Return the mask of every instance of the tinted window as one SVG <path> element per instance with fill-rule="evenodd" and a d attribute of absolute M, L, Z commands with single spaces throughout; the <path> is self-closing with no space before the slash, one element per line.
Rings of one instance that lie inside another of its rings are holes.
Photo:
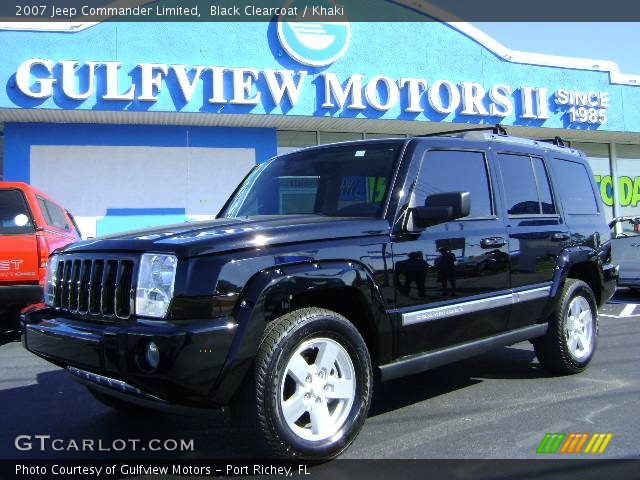
<path fill-rule="evenodd" d="M 396 141 L 368 143 L 332 147 L 315 150 L 302 151 L 280 157 L 259 166 L 249 175 L 230 203 L 224 214 L 225 217 L 238 217 L 262 215 L 318 214 L 328 216 L 375 217 L 381 214 L 402 143 Z"/>
<path fill-rule="evenodd" d="M 416 205 L 423 205 L 427 196 L 435 193 L 450 192 L 470 192 L 471 208 L 469 217 L 479 217 L 492 215 L 493 211 L 489 183 L 489 178 L 484 153 L 478 152 L 447 150 L 432 150 L 426 152 L 421 165 L 415 190 L 416 196 Z"/>
<path fill-rule="evenodd" d="M 500 153 L 498 157 L 505 189 L 507 210 L 509 215 L 528 215 L 551 214 L 556 213 L 547 173 L 542 159 L 538 157 L 531 157 L 526 155 L 506 154 Z"/>
<path fill-rule="evenodd" d="M 71 230 L 71 229 L 63 209 L 57 205 L 45 199 L 38 197 L 38 203 L 47 224 L 62 230 Z"/>
<path fill-rule="evenodd" d="M 567 214 L 598 214 L 598 208 L 596 198 L 592 188 L 589 174 L 585 166 L 579 163 L 560 159 L 555 159 L 554 168 L 562 196 L 564 208 Z"/>
<path fill-rule="evenodd" d="M 556 212 L 548 175 L 543 160 L 538 157 L 531 157 L 533 165 L 537 183 L 542 212 L 544 214 L 555 214 Z"/>
<path fill-rule="evenodd" d="M 0 190 L 0 234 L 20 234 L 34 232 L 34 226 L 32 222 L 31 216 L 26 204 L 22 193 L 18 190 Z"/>

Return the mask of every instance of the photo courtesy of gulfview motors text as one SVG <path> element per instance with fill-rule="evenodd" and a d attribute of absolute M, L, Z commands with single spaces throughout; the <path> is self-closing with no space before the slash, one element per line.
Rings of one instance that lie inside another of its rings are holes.
<path fill-rule="evenodd" d="M 604 5 L 541 1 L 533 13 L 505 2 L 374 0 L 75 1 L 0 4 L 0 431 L 0 478 L 95 479 L 244 476 L 335 478 L 393 478 L 400 470 L 406 478 L 496 478 L 496 470 L 511 478 L 636 478 L 639 470 L 640 306 L 640 61 L 629 43 L 640 39 L 640 8 L 615 0 Z"/>
<path fill-rule="evenodd" d="M 295 475 L 310 475 L 307 465 L 300 465 L 295 469 L 291 466 L 282 466 L 258 464 L 237 466 L 233 465 L 227 465 L 223 468 L 215 468 L 211 466 L 200 466 L 173 464 L 171 467 L 163 465 L 156 466 L 152 465 L 131 464 L 123 463 L 104 466 L 76 466 L 59 465 L 54 462 L 51 466 L 36 465 L 30 466 L 16 464 L 15 471 L 16 476 L 27 476 L 32 479 L 41 476 L 51 476 L 55 478 L 73 478 L 77 476 L 85 476 L 97 478 L 124 476 L 128 477 L 146 475 L 150 475 L 160 477 L 170 475 L 203 476 L 218 476 L 223 475 L 227 476 L 244 475 L 291 477 Z"/>

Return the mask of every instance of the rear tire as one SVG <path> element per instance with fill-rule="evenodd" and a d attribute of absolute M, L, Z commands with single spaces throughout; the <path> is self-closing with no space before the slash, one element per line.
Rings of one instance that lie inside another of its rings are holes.
<path fill-rule="evenodd" d="M 329 310 L 317 308 L 306 308 L 291 312 L 273 321 L 266 330 L 254 362 L 254 366 L 239 393 L 231 404 L 231 412 L 234 417 L 244 419 L 244 423 L 254 431 L 258 445 L 268 456 L 322 460 L 333 458 L 345 450 L 357 436 L 366 418 L 370 405 L 373 379 L 371 362 L 365 342 L 358 331 L 346 318 Z"/>
<path fill-rule="evenodd" d="M 549 319 L 548 330 L 546 335 L 532 341 L 539 362 L 544 368 L 553 373 L 563 375 L 579 373 L 585 369 L 593 357 L 597 342 L 597 304 L 592 290 L 585 282 L 575 279 L 567 279 L 561 293 L 555 310 Z"/>

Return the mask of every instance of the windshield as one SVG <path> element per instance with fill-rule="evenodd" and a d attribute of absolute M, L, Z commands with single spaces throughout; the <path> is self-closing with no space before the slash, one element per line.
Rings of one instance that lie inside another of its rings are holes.
<path fill-rule="evenodd" d="M 18 190 L 0 190 L 0 234 L 19 234 L 32 233 L 34 229 L 30 213 L 24 199 L 22 192 Z"/>
<path fill-rule="evenodd" d="M 260 215 L 278 215 L 315 214 L 338 217 L 380 217 L 402 145 L 405 141 L 390 141 L 342 145 L 299 152 L 276 158 L 257 167 L 245 180 L 222 214 L 222 217 L 242 217 Z"/>

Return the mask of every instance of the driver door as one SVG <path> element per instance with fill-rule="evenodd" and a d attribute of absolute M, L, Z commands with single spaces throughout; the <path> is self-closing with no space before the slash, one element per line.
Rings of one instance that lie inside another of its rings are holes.
<path fill-rule="evenodd" d="M 419 162 L 417 177 L 412 191 L 411 205 L 423 205 L 428 195 L 445 192 L 469 192 L 471 199 L 470 216 L 430 227 L 418 232 L 399 231 L 393 237 L 394 276 L 397 308 L 403 320 L 399 342 L 400 355 L 407 355 L 446 347 L 485 337 L 505 331 L 510 311 L 508 236 L 503 220 L 498 217 L 493 187 L 496 183 L 491 174 L 489 158 L 484 150 L 428 149 L 413 158 Z"/>

